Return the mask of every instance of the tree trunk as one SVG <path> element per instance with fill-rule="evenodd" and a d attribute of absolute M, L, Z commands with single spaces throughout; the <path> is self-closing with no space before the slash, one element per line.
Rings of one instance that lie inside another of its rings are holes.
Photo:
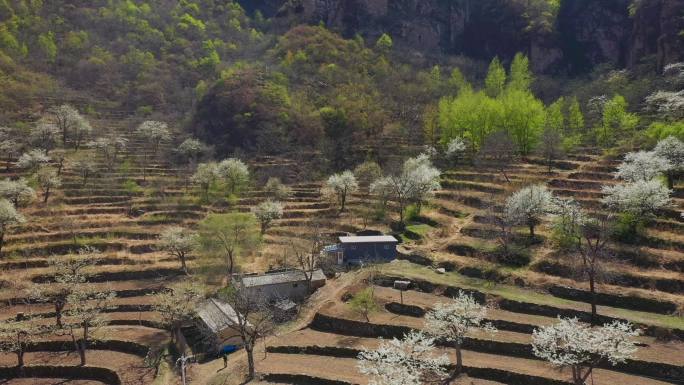
<path fill-rule="evenodd" d="M 597 307 L 596 303 L 597 301 L 596 297 L 595 282 L 595 277 L 593 272 L 589 274 L 589 281 L 591 300 L 590 299 L 591 305 L 591 324 L 593 325 L 597 325 Z"/>
<path fill-rule="evenodd" d="M 463 368 L 462 357 L 462 352 L 460 344 L 457 344 L 455 348 L 456 350 L 456 366 L 454 372 L 453 378 L 454 378 L 461 374 Z"/>
<path fill-rule="evenodd" d="M 530 234 L 530 236 L 533 240 L 535 237 L 535 231 L 534 233 L 535 225 L 532 223 L 529 224 Z"/>
<path fill-rule="evenodd" d="M 17 355 L 17 367 L 19 368 L 23 368 L 24 366 L 24 350 L 23 346 L 19 348 L 16 353 Z"/>
<path fill-rule="evenodd" d="M 65 305 L 65 302 L 61 300 L 57 300 L 56 302 L 55 300 L 55 312 L 56 324 L 59 329 L 63 328 L 62 317 L 62 311 Z"/>
<path fill-rule="evenodd" d="M 247 382 L 248 382 L 255 378 L 255 365 L 253 353 L 253 346 L 251 346 L 251 343 L 249 343 L 245 345 L 245 350 L 247 354 L 248 362 L 248 373 Z"/>
<path fill-rule="evenodd" d="M 80 342 L 79 347 L 80 345 L 79 353 L 81 362 L 81 366 L 85 366 L 86 364 L 86 358 L 87 340 L 89 329 L 88 325 L 83 325 L 83 336 L 81 341 Z"/>
<path fill-rule="evenodd" d="M 232 253 L 228 253 L 228 269 L 229 279 L 232 279 L 233 274 L 234 270 L 233 256 Z"/>
<path fill-rule="evenodd" d="M 50 192 L 50 188 L 47 188 L 44 192 L 44 196 L 43 203 L 47 203 L 49 198 Z"/>
<path fill-rule="evenodd" d="M 4 243 L 4 230 L 3 228 L 0 232 L 0 254 L 1 254 Z"/>
<path fill-rule="evenodd" d="M 674 187 L 674 176 L 672 172 L 668 172 L 664 175 L 666 176 L 667 184 L 668 188 L 672 190 Z"/>
<path fill-rule="evenodd" d="M 77 344 L 78 348 L 78 352 L 80 359 L 80 366 L 85 366 L 86 364 L 86 352 L 85 341 L 79 341 Z"/>
<path fill-rule="evenodd" d="M 180 263 L 181 261 L 181 267 L 183 271 L 186 275 L 189 275 L 187 267 L 186 258 L 184 254 L 180 254 L 179 257 Z"/>

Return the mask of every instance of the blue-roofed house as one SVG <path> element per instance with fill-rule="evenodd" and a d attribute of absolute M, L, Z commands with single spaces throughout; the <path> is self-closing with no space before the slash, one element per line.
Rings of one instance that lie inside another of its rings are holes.
<path fill-rule="evenodd" d="M 387 235 L 378 235 L 376 236 L 343 236 L 339 237 L 339 243 L 325 247 L 323 251 L 339 265 L 348 266 L 353 266 L 362 265 L 368 263 L 375 263 L 388 262 L 397 258 L 397 248 L 398 241 L 395 237 Z"/>

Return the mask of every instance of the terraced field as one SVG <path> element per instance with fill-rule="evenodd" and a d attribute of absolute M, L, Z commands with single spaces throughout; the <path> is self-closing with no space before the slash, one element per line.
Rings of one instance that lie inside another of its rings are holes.
<path fill-rule="evenodd" d="M 557 316 L 576 317 L 588 322 L 590 317 L 586 283 L 568 274 L 570 262 L 552 251 L 548 243 L 550 232 L 548 224 L 539 229 L 537 242 L 527 246 L 531 261 L 520 267 L 508 266 L 492 258 L 488 251 L 496 247 L 497 229 L 486 219 L 493 206 L 501 205 L 506 197 L 520 187 L 534 183 L 546 183 L 557 196 L 572 197 L 580 202 L 585 209 L 597 215 L 605 214 L 599 202 L 601 185 L 616 183 L 612 175 L 619 161 L 585 149 L 582 154 L 558 163 L 550 174 L 541 161 L 534 159 L 511 166 L 508 171 L 509 184 L 497 171 L 467 166 L 443 173 L 443 190 L 438 192 L 431 206 L 413 226 L 420 226 L 422 235 L 418 240 L 403 245 L 403 261 L 396 261 L 381 268 L 382 275 L 375 279 L 375 294 L 382 310 L 371 315 L 369 324 L 338 297 L 323 305 L 305 328 L 270 341 L 267 348 L 270 354 L 257 365 L 266 379 L 300 381 L 337 380 L 341 383 L 364 384 L 369 380 L 358 373 L 355 357 L 362 347 L 372 348 L 378 345 L 380 338 L 400 337 L 409 330 L 424 327 L 422 317 L 393 313 L 385 305 L 399 302 L 399 292 L 389 288 L 395 279 L 410 279 L 413 283 L 413 290 L 404 294 L 404 304 L 416 306 L 423 312 L 463 289 L 495 307 L 487 317 L 500 331 L 495 334 L 474 333 L 465 344 L 464 363 L 468 377 L 464 383 L 549 384 L 566 383 L 571 376 L 535 358 L 531 351 L 531 332 L 538 327 L 554 323 Z M 684 329 L 682 285 L 684 255 L 682 251 L 682 186 L 676 186 L 673 209 L 663 211 L 646 229 L 646 245 L 616 244 L 614 248 L 615 259 L 605 265 L 613 280 L 599 286 L 599 314 L 602 322 L 618 319 L 631 321 L 642 328 L 643 334 L 639 339 L 640 349 L 633 360 L 615 367 L 606 366 L 594 371 L 593 384 L 652 384 L 681 383 L 684 376 Z M 516 229 L 519 239 L 526 240 L 526 229 Z M 446 268 L 447 274 L 435 270 L 437 266 Z M 453 350 L 442 347 L 454 360 Z M 351 293 L 359 286 L 350 286 Z"/>
<path fill-rule="evenodd" d="M 113 309 L 108 312 L 109 325 L 98 331 L 104 342 L 94 345 L 88 353 L 88 367 L 114 372 L 112 383 L 135 384 L 150 384 L 153 380 L 154 368 L 147 367 L 145 360 L 148 350 L 154 350 L 166 344 L 169 335 L 159 326 L 159 315 L 151 310 L 151 295 L 179 279 L 183 273 L 177 260 L 158 250 L 157 241 L 160 232 L 169 225 L 194 226 L 206 213 L 233 210 L 247 211 L 267 195 L 255 187 L 230 208 L 224 204 L 210 205 L 202 204 L 187 187 L 185 170 L 171 165 L 166 159 L 148 154 L 151 163 L 143 170 L 140 162 L 146 151 L 143 143 L 132 134 L 136 121 L 108 120 L 93 121 L 99 135 L 121 134 L 129 140 L 121 165 L 109 171 L 103 158 L 93 150 L 87 149 L 69 154 L 62 173 L 62 185 L 51 197 L 48 204 L 35 203 L 21 211 L 27 219 L 26 225 L 10 230 L 0 260 L 0 319 L 14 318 L 21 313 L 39 317 L 46 323 L 55 323 L 52 305 L 29 300 L 28 290 L 32 284 L 49 285 L 51 281 L 50 259 L 75 255 L 80 248 L 88 246 L 101 251 L 98 265 L 87 268 L 88 283 L 93 289 L 112 290 L 117 294 Z M 274 174 L 290 182 L 293 194 L 284 201 L 284 216 L 269 229 L 259 252 L 240 262 L 243 271 L 259 271 L 288 262 L 283 251 L 299 238 L 304 238 L 311 233 L 314 226 L 324 235 L 332 236 L 342 230 L 353 231 L 360 219 L 347 215 L 337 218 L 335 209 L 321 199 L 320 184 L 295 182 L 302 179 L 301 165 L 291 160 L 276 158 L 258 158 L 249 163 L 257 186 Z M 88 374 L 77 369 L 78 356 L 68 341 L 51 337 L 26 355 L 26 375 L 41 383 L 59 375 L 49 372 L 59 366 L 62 372 L 65 366 L 77 370 L 69 376 L 73 379 L 82 379 L 88 384 Z M 73 160 L 86 157 L 97 161 L 97 176 L 91 178 L 84 184 L 81 177 L 73 168 Z M 11 162 L 0 164 L 0 178 L 23 176 Z M 14 355 L 0 356 L 0 366 L 13 366 L 16 360 Z M 165 144 L 158 153 L 169 153 L 172 144 Z M 141 188 L 131 189 L 124 183 L 134 181 Z M 196 266 L 195 258 L 190 257 L 189 265 L 191 270 Z M 27 379 L 16 379 L 9 383 L 26 383 Z"/>
<path fill-rule="evenodd" d="M 552 323 L 557 315 L 588 317 L 586 285 L 568 274 L 570 262 L 548 248 L 549 226 L 539 228 L 538 241 L 526 246 L 530 261 L 520 266 L 504 265 L 489 253 L 496 245 L 497 230 L 487 219 L 508 194 L 530 183 L 546 183 L 556 195 L 575 198 L 587 209 L 601 215 L 600 185 L 615 183 L 611 173 L 619 161 L 587 150 L 561 163 L 550 174 L 539 159 L 509 166 L 508 181 L 494 168 L 464 166 L 443 173 L 443 188 L 403 237 L 402 260 L 380 268 L 383 275 L 376 278 L 376 295 L 385 309 L 372 315 L 369 325 L 361 321 L 338 296 L 316 302 L 304 329 L 268 340 L 269 354 L 257 364 L 265 383 L 295 383 L 323 378 L 362 385 L 368 381 L 357 373 L 354 358 L 361 346 L 374 347 L 380 337 L 399 336 L 410 328 L 422 328 L 422 318 L 390 313 L 383 305 L 398 300 L 398 292 L 384 288 L 393 277 L 411 278 L 416 290 L 404 295 L 405 303 L 427 309 L 459 288 L 477 291 L 479 296 L 498 307 L 489 316 L 501 331 L 495 335 L 472 335 L 464 359 L 469 378 L 458 380 L 465 384 L 558 384 L 570 377 L 533 358 L 530 351 L 530 334 L 535 327 Z M 109 324 L 101 330 L 101 340 L 88 353 L 88 369 L 105 371 L 112 379 L 106 383 L 153 384 L 154 368 L 148 367 L 145 356 L 168 341 L 168 334 L 159 327 L 159 315 L 151 311 L 151 295 L 183 276 L 178 262 L 157 249 L 157 236 L 166 226 L 177 224 L 192 227 L 207 213 L 236 209 L 245 212 L 268 195 L 258 187 L 270 176 L 279 176 L 292 188 L 293 194 L 285 200 L 285 214 L 266 232 L 262 249 L 239 263 L 244 271 L 259 271 L 287 263 L 287 250 L 292 243 L 318 231 L 332 241 L 335 235 L 368 229 L 388 232 L 387 223 L 362 224 L 363 195 L 352 196 L 348 212 L 338 217 L 335 208 L 321 197 L 320 184 L 307 174 L 303 160 L 266 157 L 250 160 L 255 186 L 234 204 L 202 205 L 186 187 L 186 170 L 158 157 L 143 171 L 139 161 L 146 155 L 143 143 L 131 134 L 136 122 L 104 120 L 93 123 L 100 133 L 121 133 L 129 138 L 124 165 L 110 172 L 101 157 L 90 149 L 69 155 L 69 159 L 86 156 L 97 160 L 99 174 L 84 184 L 68 159 L 62 174 L 63 184 L 46 205 L 38 202 L 22 210 L 29 222 L 7 236 L 0 261 L 1 319 L 10 319 L 20 313 L 36 315 L 46 323 L 54 322 L 52 306 L 27 300 L 29 284 L 50 285 L 49 258 L 74 254 L 80 247 L 91 246 L 103 252 L 98 265 L 87 269 L 89 286 L 117 291 L 116 306 L 108 314 Z M 605 319 L 627 319 L 644 327 L 643 346 L 634 362 L 615 368 L 602 368 L 594 374 L 594 384 L 651 384 L 674 383 L 683 378 L 684 344 L 662 338 L 684 337 L 683 299 L 684 229 L 681 214 L 684 201 L 684 186 L 676 187 L 674 205 L 649 226 L 641 246 L 618 244 L 615 248 L 616 259 L 606 265 L 614 280 L 599 286 L 599 314 Z M 77 384 L 99 384 L 90 373 L 77 367 L 78 358 L 67 339 L 54 336 L 36 345 L 26 356 L 28 379 L 12 379 L 8 384 L 57 383 L 66 376 L 55 374 L 56 366 Z M 12 165 L 0 164 L 1 177 L 19 176 Z M 15 356 L 0 356 L 0 366 L 12 367 Z M 135 181 L 141 189 L 128 189 L 126 182 Z M 437 265 L 446 268 L 446 275 L 434 272 Z M 190 269 L 198 268 L 196 259 L 189 258 Z M 525 239 L 524 229 L 518 229 L 520 240 Z M 173 144 L 167 144 L 161 153 L 169 151 Z"/>

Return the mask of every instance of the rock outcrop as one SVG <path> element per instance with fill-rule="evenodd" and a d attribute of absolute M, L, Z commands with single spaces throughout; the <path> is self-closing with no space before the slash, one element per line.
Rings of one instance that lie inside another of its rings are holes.
<path fill-rule="evenodd" d="M 599 63 L 611 63 L 619 67 L 637 65 L 644 58 L 654 58 L 659 67 L 684 59 L 684 40 L 680 34 L 684 27 L 684 0 L 650 0 L 640 2 L 632 16 L 628 9 L 633 0 L 563 0 L 552 30 L 530 30 L 523 2 L 512 0 L 254 0 L 242 0 L 248 10 L 260 9 L 268 16 L 274 16 L 277 23 L 286 27 L 299 22 L 322 23 L 350 38 L 358 33 L 372 40 L 385 32 L 391 33 L 397 45 L 427 54 L 461 54 L 486 60 L 498 55 L 506 60 L 520 50 L 530 55 L 535 70 L 549 72 L 586 72 Z"/>

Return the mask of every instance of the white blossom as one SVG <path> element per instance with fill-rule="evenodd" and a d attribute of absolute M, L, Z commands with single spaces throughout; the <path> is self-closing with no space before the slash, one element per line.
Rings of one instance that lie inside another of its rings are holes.
<path fill-rule="evenodd" d="M 325 196 L 336 199 L 340 208 L 340 212 L 344 211 L 347 199 L 349 195 L 359 190 L 359 185 L 352 171 L 347 170 L 341 173 L 331 175 L 326 182 L 325 186 L 322 190 L 322 194 Z"/>
<path fill-rule="evenodd" d="M 452 301 L 445 303 L 437 303 L 434 307 L 434 309 L 427 312 L 425 318 L 427 332 L 432 336 L 456 343 L 460 345 L 467 334 L 474 329 L 479 328 L 484 328 L 488 330 L 495 330 L 488 324 L 483 324 L 488 310 L 487 306 L 479 304 L 472 295 L 459 291 L 459 294 Z"/>
<path fill-rule="evenodd" d="M 34 189 L 29 186 L 27 180 L 21 177 L 19 180 L 14 181 L 7 179 L 0 181 L 0 197 L 8 200 L 13 203 L 15 207 L 25 206 L 31 203 L 37 197 Z"/>
<path fill-rule="evenodd" d="M 540 328 L 533 332 L 533 353 L 538 357 L 545 360 L 558 367 L 573 367 L 573 383 L 583 385 L 596 364 L 605 359 L 614 365 L 624 362 L 634 354 L 637 349 L 633 338 L 640 334 L 634 329 L 631 324 L 615 321 L 602 327 L 593 328 L 586 324 L 580 323 L 576 318 L 560 319 L 558 323 Z"/>
<path fill-rule="evenodd" d="M 660 156 L 653 152 L 640 151 L 628 153 L 625 157 L 625 160 L 619 165 L 615 177 L 631 182 L 642 181 L 648 181 L 670 170 L 673 166 L 668 159 Z"/>
<path fill-rule="evenodd" d="M 50 162 L 51 158 L 43 153 L 42 151 L 36 150 L 32 150 L 28 152 L 21 155 L 17 162 L 18 167 L 22 169 L 30 170 L 34 170 Z"/>
<path fill-rule="evenodd" d="M 649 110 L 659 114 L 662 118 L 679 119 L 684 117 L 684 90 L 673 92 L 660 90 L 651 94 L 644 99 Z"/>
<path fill-rule="evenodd" d="M 419 385 L 432 380 L 437 380 L 445 378 L 447 374 L 444 367 L 450 363 L 447 355 L 437 355 L 434 345 L 434 339 L 420 332 L 410 332 L 401 340 L 395 339 L 383 341 L 377 349 L 364 349 L 359 355 L 358 367 L 360 372 L 371 377 L 369 385 Z"/>
<path fill-rule="evenodd" d="M 57 172 L 53 169 L 44 167 L 39 170 L 36 174 L 36 178 L 38 185 L 41 189 L 43 193 L 43 202 L 47 204 L 49 197 L 52 190 L 61 186 L 61 180 L 57 174 Z"/>
<path fill-rule="evenodd" d="M 119 158 L 119 154 L 125 150 L 128 143 L 128 139 L 121 137 L 103 137 L 88 143 L 88 147 L 97 149 L 105 159 L 106 166 L 111 170 Z"/>
<path fill-rule="evenodd" d="M 189 138 L 184 141 L 178 146 L 177 151 L 179 153 L 186 159 L 191 160 L 195 159 L 207 151 L 207 147 L 202 142 L 198 140 L 193 138 Z"/>
<path fill-rule="evenodd" d="M 39 121 L 36 126 L 32 128 L 29 134 L 30 141 L 38 147 L 44 150 L 46 153 L 53 149 L 56 145 L 59 132 L 59 128 L 55 125 L 51 123 L 44 121 Z"/>
<path fill-rule="evenodd" d="M 415 202 L 420 205 L 437 190 L 441 189 L 440 180 L 441 172 L 436 168 L 432 164 L 429 157 L 425 154 L 421 154 L 417 157 L 407 159 L 404 164 L 400 174 L 379 178 L 371 184 L 370 191 L 381 199 L 392 197 L 398 204 L 398 209 L 400 217 L 400 222 L 403 223 L 404 208 L 411 202 Z"/>
<path fill-rule="evenodd" d="M 255 207 L 251 209 L 252 212 L 259 221 L 261 225 L 261 230 L 262 234 L 264 233 L 273 220 L 280 219 L 283 215 L 283 205 L 279 202 L 274 201 L 269 199 L 261 203 Z"/>
<path fill-rule="evenodd" d="M 438 169 L 433 166 L 429 157 L 425 154 L 421 154 L 417 157 L 406 160 L 403 167 L 402 179 L 409 181 L 409 197 L 417 201 L 422 201 L 426 199 L 437 190 L 441 188 L 439 181 L 441 173 Z"/>
<path fill-rule="evenodd" d="M 200 186 L 205 195 L 207 194 L 209 189 L 213 183 L 217 180 L 218 176 L 218 164 L 211 162 L 213 163 L 202 163 L 198 165 L 197 169 L 191 178 L 192 182 Z"/>
<path fill-rule="evenodd" d="M 631 183 L 603 187 L 602 192 L 606 196 L 600 201 L 609 207 L 616 210 L 633 214 L 637 216 L 641 216 L 650 215 L 667 206 L 671 203 L 670 193 L 672 192 L 658 180 L 653 179 L 648 181 L 638 181 Z"/>
<path fill-rule="evenodd" d="M 220 162 L 217 167 L 217 173 L 220 178 L 224 180 L 231 194 L 234 194 L 246 186 L 249 181 L 250 174 L 247 165 L 237 158 L 230 158 Z"/>
<path fill-rule="evenodd" d="M 163 230 L 159 237 L 160 245 L 160 249 L 165 251 L 170 255 L 179 259 L 182 269 L 187 273 L 186 257 L 193 249 L 197 243 L 197 234 L 185 228 L 178 226 L 173 226 Z"/>
<path fill-rule="evenodd" d="M 136 130 L 136 134 L 143 138 L 145 140 L 152 144 L 155 151 L 161 142 L 169 141 L 171 137 L 170 134 L 167 123 L 158 121 L 146 121 L 141 123 Z"/>
<path fill-rule="evenodd" d="M 554 199 L 552 193 L 543 185 L 534 185 L 519 190 L 507 199 L 504 211 L 504 217 L 511 223 L 530 226 L 531 235 L 534 235 L 534 227 L 540 223 L 542 218 L 554 210 Z"/>
<path fill-rule="evenodd" d="M 21 224 L 25 222 L 25 218 L 19 213 L 17 211 L 10 201 L 0 197 L 0 250 L 1 252 L 4 241 L 4 237 L 9 227 L 15 225 Z"/>
<path fill-rule="evenodd" d="M 267 181 L 264 187 L 264 191 L 265 191 L 277 199 L 285 199 L 289 198 L 292 194 L 292 189 L 288 186 L 282 183 L 280 179 L 276 177 L 270 177 Z"/>
<path fill-rule="evenodd" d="M 457 137 L 450 141 L 447 145 L 445 155 L 450 159 L 454 160 L 459 158 L 466 151 L 467 147 L 466 143 L 461 138 Z"/>
<path fill-rule="evenodd" d="M 680 169 L 684 168 L 684 142 L 673 136 L 668 136 L 668 137 L 660 141 L 652 151 L 658 156 L 668 160 L 672 166 L 673 169 Z"/>

